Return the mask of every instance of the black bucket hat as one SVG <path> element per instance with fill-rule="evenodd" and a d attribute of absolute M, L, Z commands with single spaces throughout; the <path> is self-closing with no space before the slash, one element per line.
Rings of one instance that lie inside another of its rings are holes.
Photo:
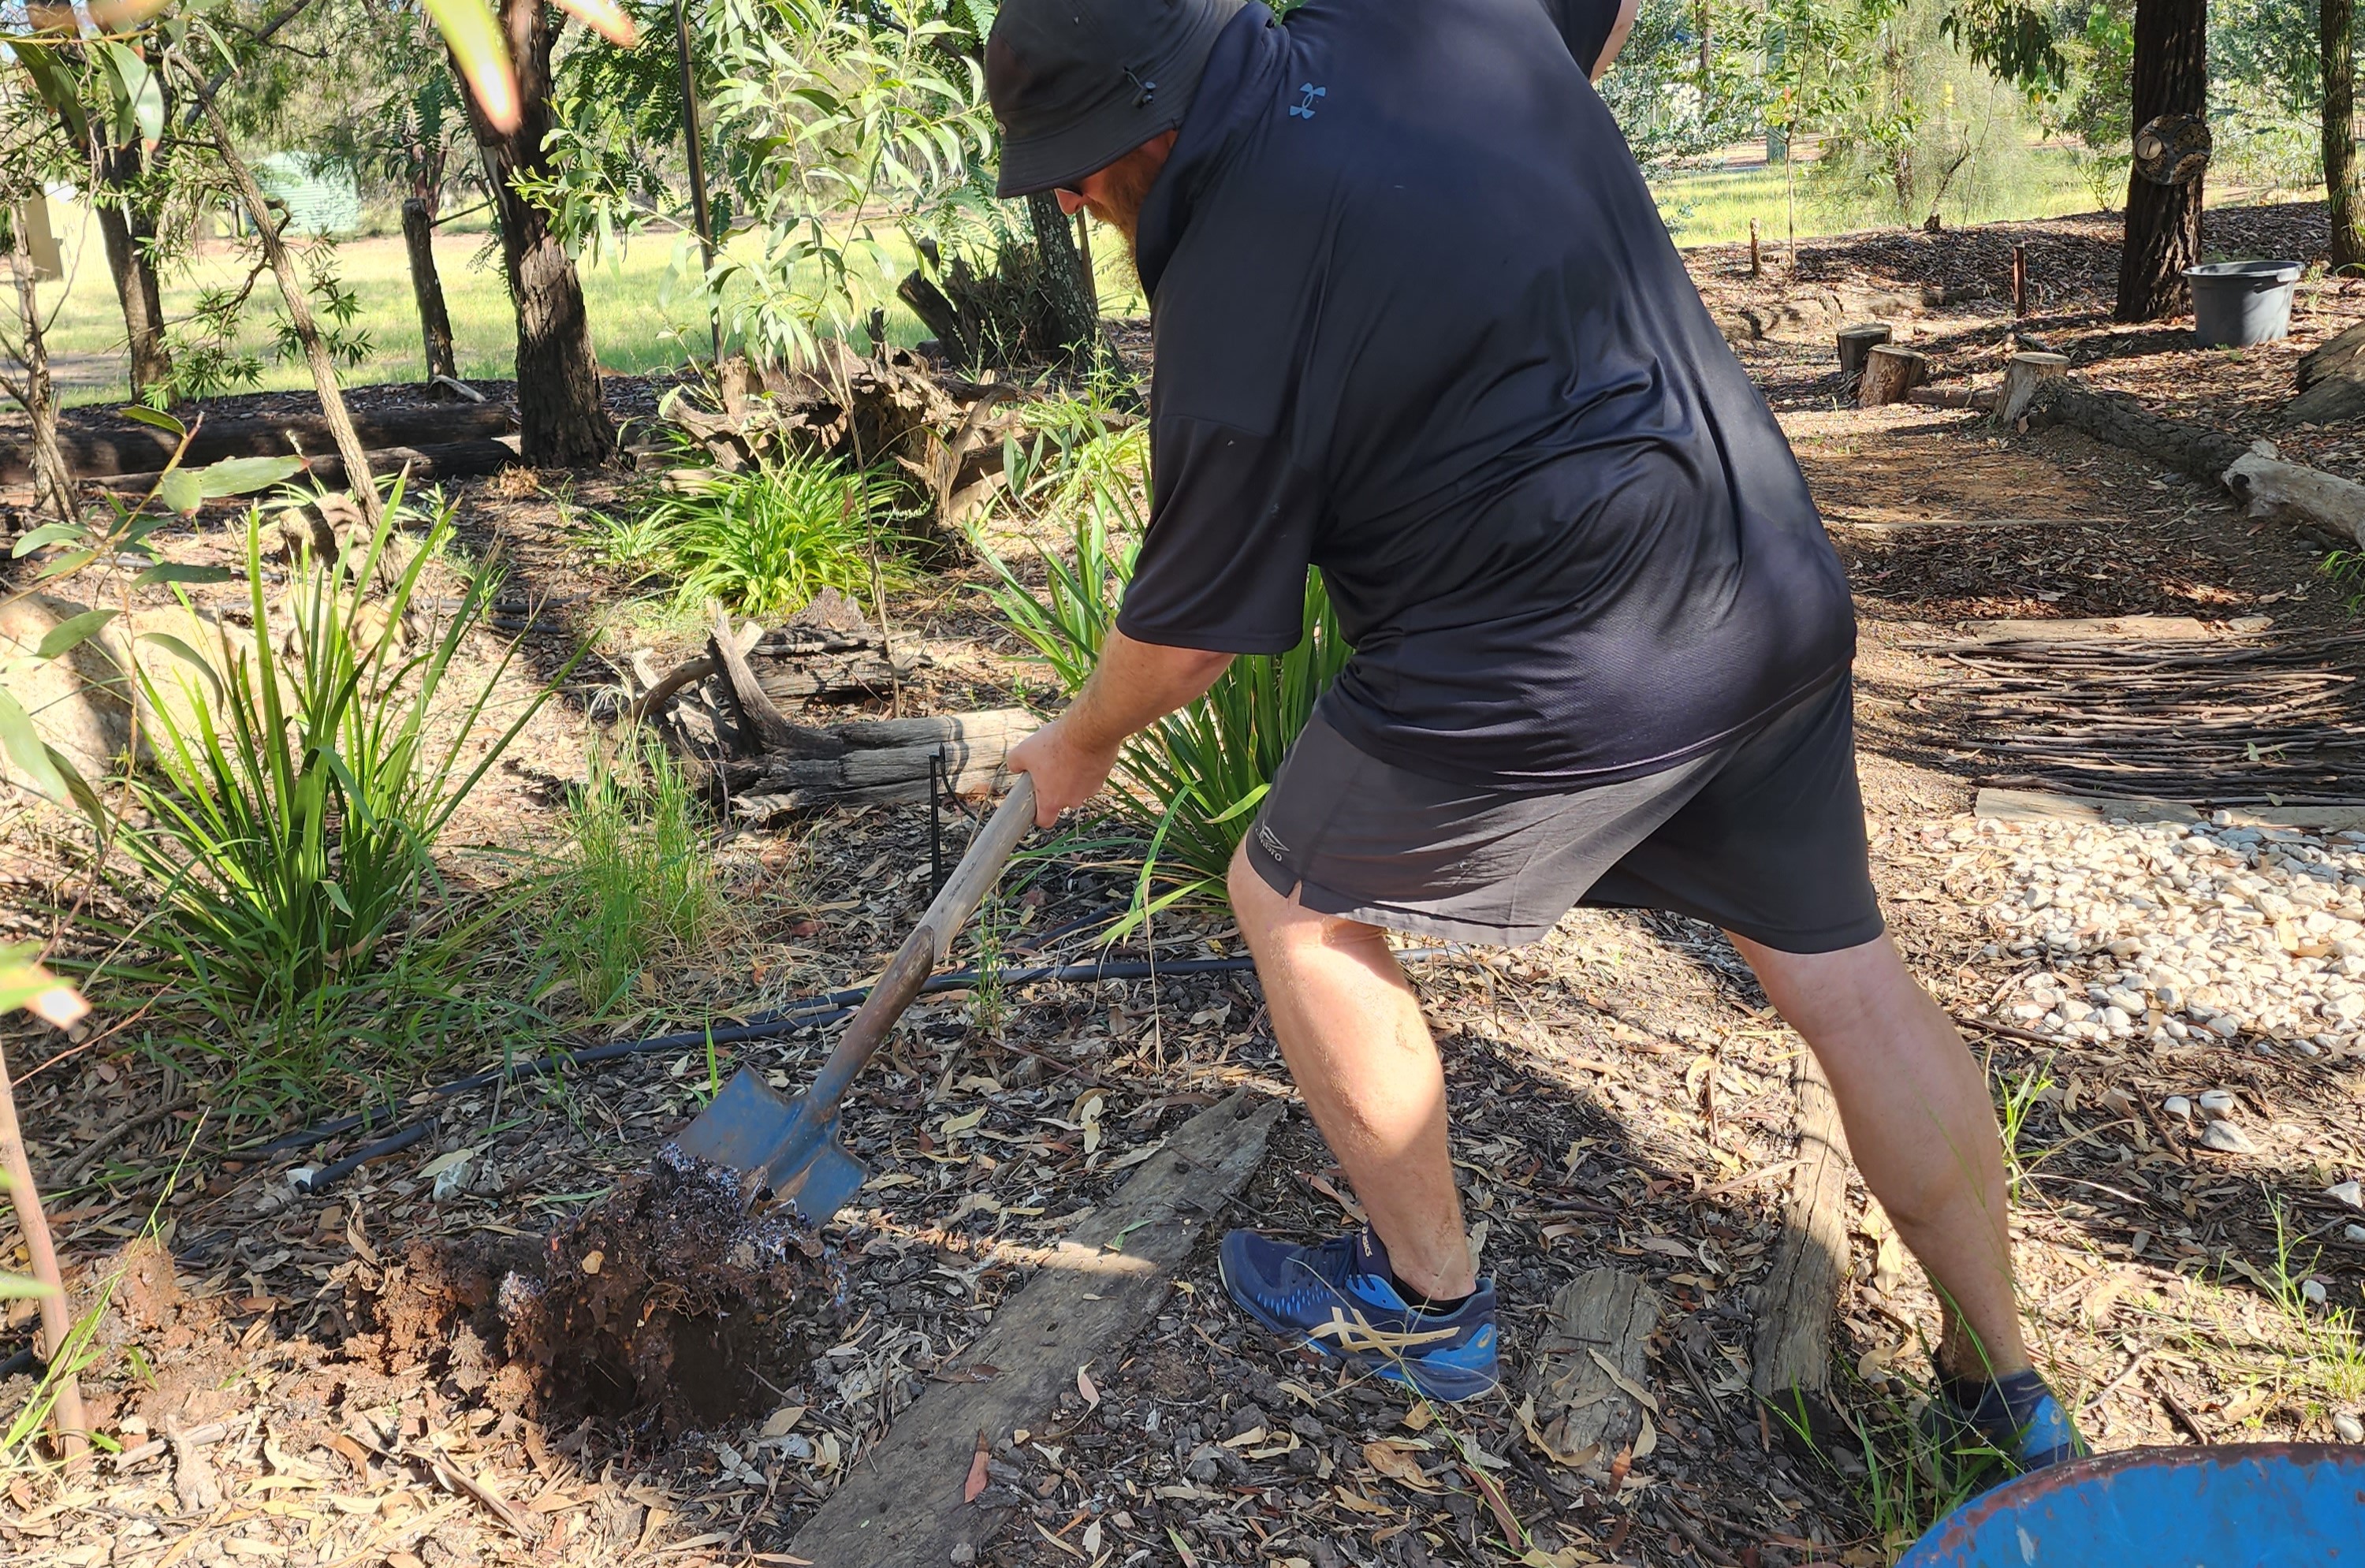
<path fill-rule="evenodd" d="M 1007 198 L 1073 185 L 1153 138 L 1182 124 L 1216 37 L 1246 0 L 1003 0 L 988 40 L 985 58 L 988 94 L 1004 136 L 996 194 Z"/>

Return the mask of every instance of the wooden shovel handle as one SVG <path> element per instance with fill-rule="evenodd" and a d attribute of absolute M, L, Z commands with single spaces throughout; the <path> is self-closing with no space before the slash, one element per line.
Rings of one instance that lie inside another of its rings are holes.
<path fill-rule="evenodd" d="M 947 958 L 952 942 L 997 880 L 1016 846 L 1035 822 L 1035 798 L 1031 778 L 1021 774 L 1000 807 L 974 838 L 947 882 L 880 977 L 808 1092 L 818 1114 L 828 1114 L 936 969 Z"/>

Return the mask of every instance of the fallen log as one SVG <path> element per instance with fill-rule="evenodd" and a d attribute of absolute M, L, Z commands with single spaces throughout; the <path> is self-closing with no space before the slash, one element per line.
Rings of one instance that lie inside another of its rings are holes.
<path fill-rule="evenodd" d="M 715 766 L 715 774 L 733 797 L 732 810 L 740 817 L 758 823 L 774 821 L 793 812 L 815 808 L 925 801 L 931 796 L 931 776 L 939 764 L 955 795 L 997 793 L 1010 779 L 1004 764 L 1008 750 L 1040 726 L 1040 721 L 1022 709 L 999 711 L 896 720 L 855 722 L 805 734 L 825 737 L 840 748 L 836 756 L 789 756 L 774 752 L 759 757 L 725 759 Z"/>
<path fill-rule="evenodd" d="M 2241 439 L 2154 414 L 2127 394 L 2091 389 L 2069 375 L 2043 379 L 2030 398 L 2023 415 L 2032 429 L 2062 423 L 2105 442 L 2130 451 L 2196 477 L 2215 481 L 2250 449 Z"/>
<path fill-rule="evenodd" d="M 890 1568 L 974 1562 L 1000 1529 L 1033 1499 L 1012 1485 L 987 1485 L 986 1455 L 1008 1443 L 1014 1427 L 1050 1428 L 1059 1396 L 1080 1387 L 1079 1379 L 1112 1377 L 1124 1350 L 1168 1302 L 1173 1278 L 1258 1169 L 1283 1104 L 1239 1090 L 1182 1127 L 1111 1200 L 1082 1220 L 1069 1236 L 1045 1247 L 1027 1285 L 995 1311 L 992 1324 L 960 1353 L 958 1368 L 937 1368 L 934 1380 L 789 1542 L 794 1559 L 835 1568 Z"/>
<path fill-rule="evenodd" d="M 372 449 L 368 454 L 374 476 L 384 477 L 409 471 L 411 485 L 486 475 L 518 465 L 521 460 L 515 447 L 499 440 L 480 439 L 420 446 L 393 446 Z M 347 486 L 343 460 L 331 452 L 310 456 L 307 469 L 297 477 L 333 490 Z M 162 477 L 161 471 L 102 476 L 92 481 L 100 487 L 128 493 L 141 493 L 153 488 Z"/>
<path fill-rule="evenodd" d="M 1829 1406 L 1833 1324 L 1848 1255 L 1847 1229 L 1849 1159 L 1834 1096 L 1823 1070 L 1810 1051 L 1802 1050 L 1793 1058 L 1792 1080 L 1797 1099 L 1798 1156 L 1773 1268 L 1755 1294 L 1756 1329 L 1751 1354 L 1753 1393 L 1782 1419 L 1793 1437 L 1820 1448 L 1839 1427 Z"/>
<path fill-rule="evenodd" d="M 516 427 L 515 409 L 505 402 L 397 408 L 353 417 L 354 428 L 364 448 L 437 447 L 504 434 Z M 284 455 L 297 452 L 329 455 L 334 446 L 324 417 L 301 414 L 275 417 L 204 420 L 191 439 L 183 465 L 196 467 L 230 456 Z M 76 430 L 70 425 L 60 431 L 60 442 L 78 478 L 99 479 L 158 472 L 172 457 L 176 442 L 167 432 L 140 425 L 107 431 Z M 0 447 L 0 484 L 21 483 L 30 478 L 30 454 L 21 447 Z"/>
<path fill-rule="evenodd" d="M 2262 441 L 2228 466 L 2221 478 L 2241 502 L 2250 518 L 2301 521 L 2341 533 L 2360 546 L 2365 546 L 2365 486 L 2304 465 L 2281 461 L 2272 444 Z"/>

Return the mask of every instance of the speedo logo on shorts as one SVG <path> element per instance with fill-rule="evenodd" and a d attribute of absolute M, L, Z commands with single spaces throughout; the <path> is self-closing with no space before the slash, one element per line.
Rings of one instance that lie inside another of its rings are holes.
<path fill-rule="evenodd" d="M 1255 829 L 1258 845 L 1268 853 L 1277 858 L 1285 858 L 1289 853 L 1285 846 L 1267 823 L 1260 822 Z"/>

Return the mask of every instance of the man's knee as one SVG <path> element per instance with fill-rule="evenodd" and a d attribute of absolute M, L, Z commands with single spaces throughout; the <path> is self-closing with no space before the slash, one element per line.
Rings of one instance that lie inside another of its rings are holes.
<path fill-rule="evenodd" d="M 1234 851 L 1227 874 L 1227 890 L 1234 914 L 1245 935 L 1270 929 L 1287 918 L 1289 913 L 1296 908 L 1287 897 L 1272 890 L 1252 860 L 1245 838 Z"/>

